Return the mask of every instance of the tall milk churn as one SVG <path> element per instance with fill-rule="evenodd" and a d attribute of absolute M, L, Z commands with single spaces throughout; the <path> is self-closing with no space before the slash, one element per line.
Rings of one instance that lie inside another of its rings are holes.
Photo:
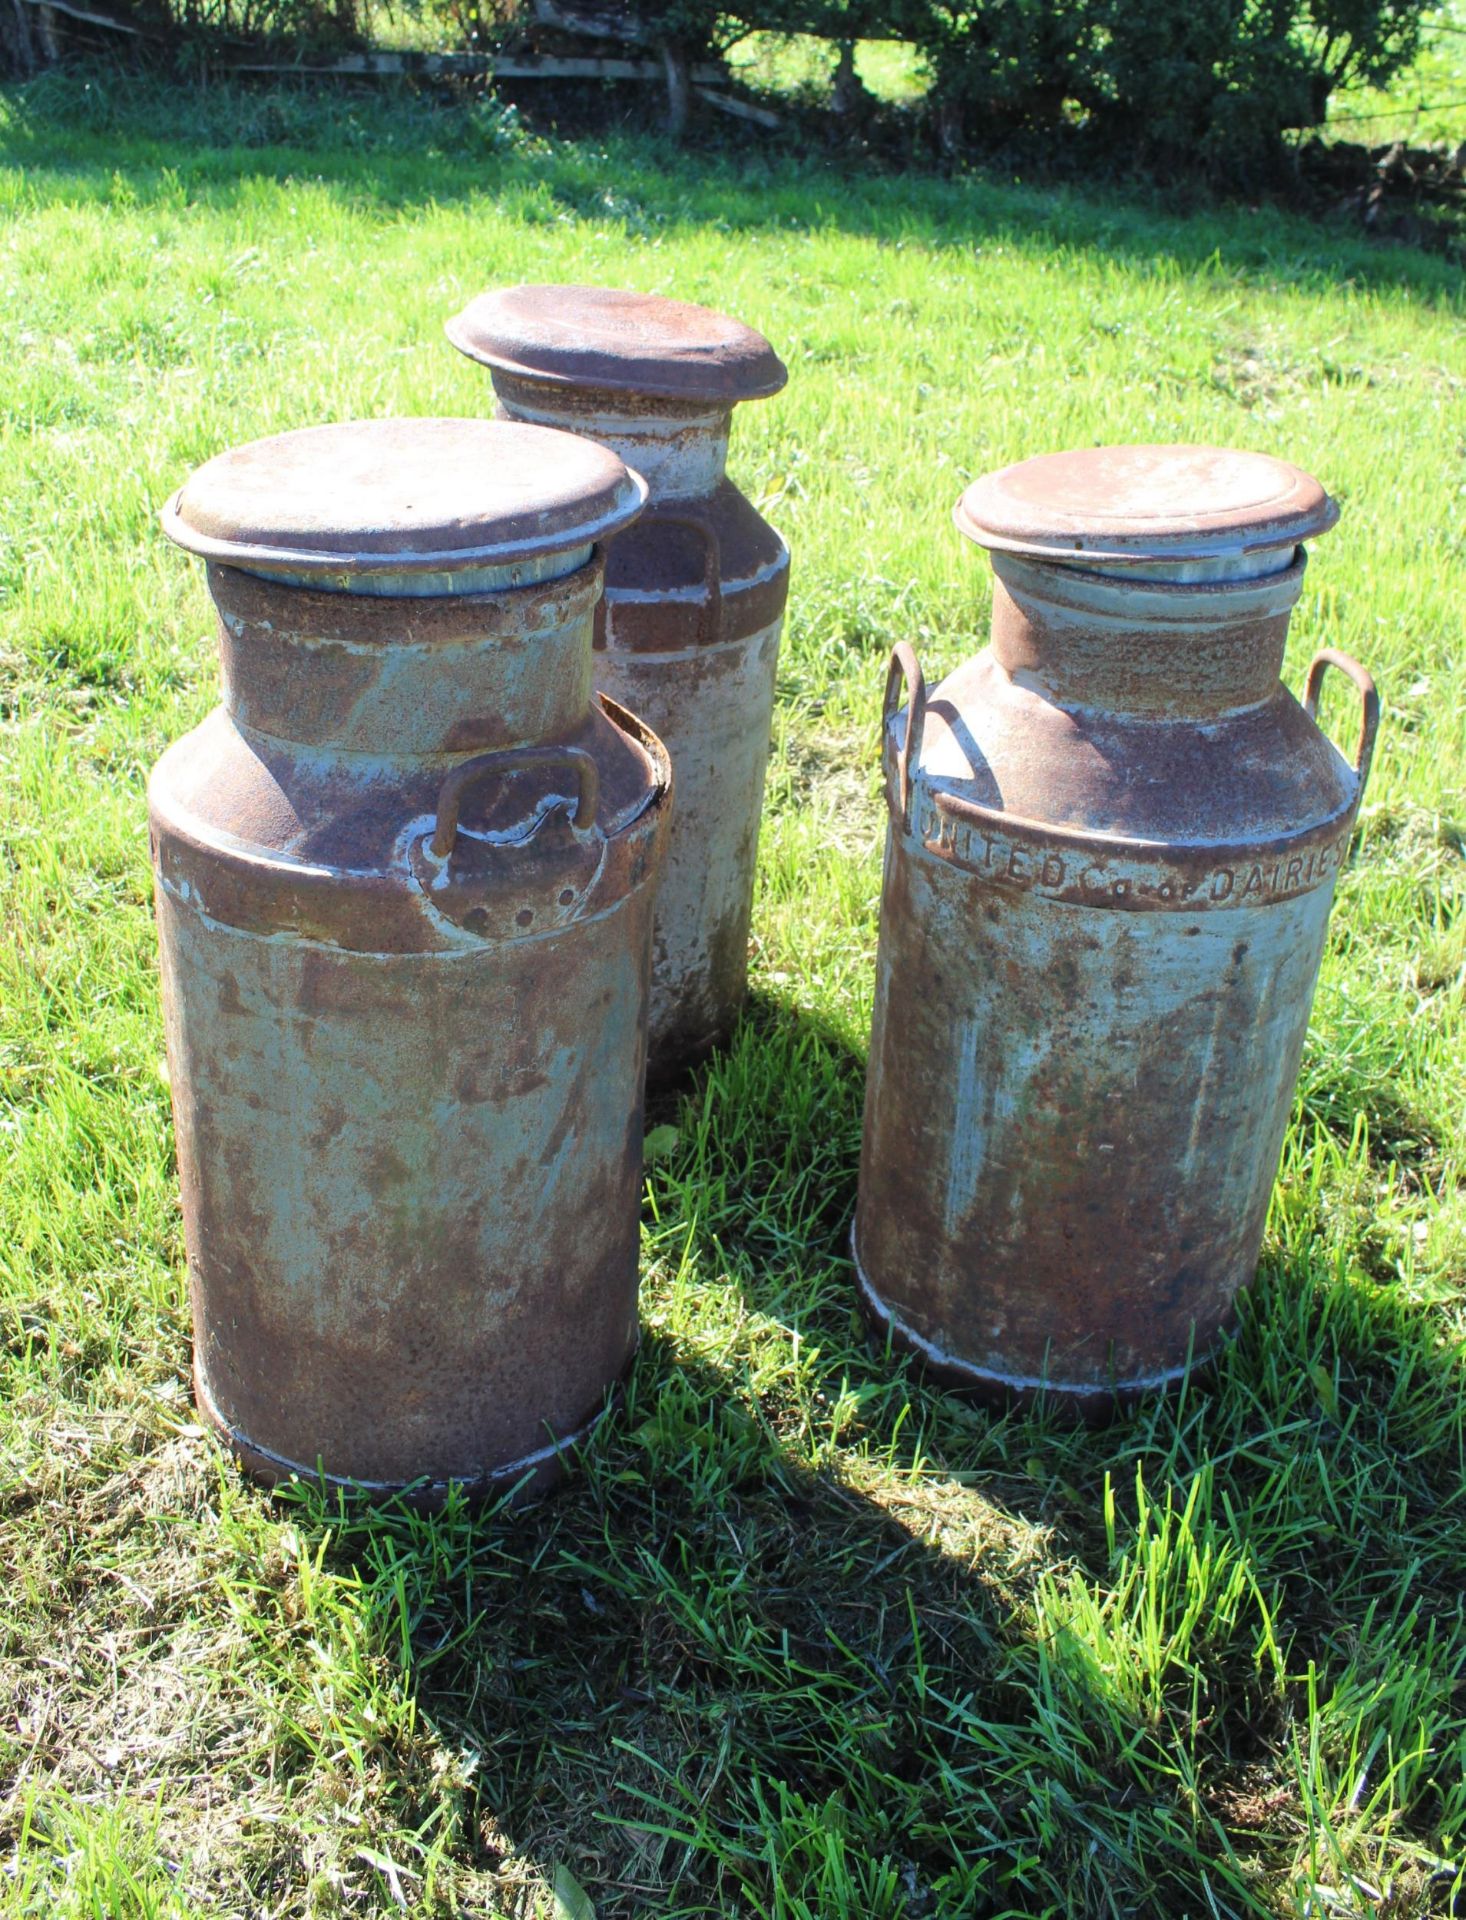
<path fill-rule="evenodd" d="M 1304 540 L 1332 526 L 1338 511 L 1313 478 L 1278 460 L 1241 452 L 1164 446 L 1103 448 L 1034 458 L 975 482 L 955 510 L 960 531 L 990 550 L 995 577 L 991 645 L 929 693 L 909 645 L 897 646 L 888 679 L 882 746 L 889 818 L 854 1252 L 860 1292 L 876 1323 L 952 1381 L 1005 1395 L 1045 1391 L 1091 1417 L 1177 1377 L 1214 1351 L 1256 1263 L 1294 1089 L 1336 881 L 1368 771 L 1379 707 L 1372 680 L 1351 658 L 1326 650 L 1312 661 L 1301 706 L 1279 682 L 1287 625 L 1305 574 Z M 1358 742 L 1347 759 L 1315 724 L 1320 683 L 1330 666 L 1352 681 L 1361 711 Z"/>
<path fill-rule="evenodd" d="M 603 569 L 597 544 L 638 512 L 645 489 L 613 453 L 546 428 L 443 419 L 346 423 L 283 434 L 226 452 L 197 471 L 163 514 L 171 538 L 206 558 L 222 656 L 223 705 L 163 755 L 148 789 L 165 1012 L 195 1334 L 195 1386 L 201 1411 L 261 1479 L 299 1473 L 432 1499 L 449 1483 L 537 1489 L 597 1416 L 636 1345 L 642 1094 L 652 896 L 669 797 L 669 766 L 654 735 L 592 695 L 591 640 Z"/>
<path fill-rule="evenodd" d="M 491 369 L 500 416 L 572 430 L 609 446 L 648 481 L 648 511 L 609 547 L 596 685 L 645 718 L 666 744 L 676 775 L 676 802 L 655 912 L 649 1066 L 653 1080 L 666 1079 L 726 1038 L 744 1001 L 753 882 L 789 559 L 784 543 L 724 473 L 733 405 L 780 391 L 788 375 L 762 335 L 710 309 L 670 299 L 592 287 L 544 285 L 488 291 L 446 325 L 450 342 Z"/>

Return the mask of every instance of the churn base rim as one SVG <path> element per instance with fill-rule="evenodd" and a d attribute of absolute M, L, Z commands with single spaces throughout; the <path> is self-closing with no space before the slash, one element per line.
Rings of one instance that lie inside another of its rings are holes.
<path fill-rule="evenodd" d="M 527 1455 L 473 1477 L 419 1478 L 408 1481 L 374 1481 L 327 1473 L 269 1449 L 237 1428 L 220 1412 L 198 1364 L 192 1372 L 196 1408 L 250 1477 L 272 1489 L 293 1478 L 339 1490 L 379 1504 L 398 1497 L 411 1506 L 427 1510 L 442 1506 L 452 1488 L 459 1487 L 470 1501 L 484 1501 L 522 1480 L 526 1482 L 513 1494 L 512 1505 L 530 1504 L 555 1489 L 567 1474 L 566 1455 L 587 1440 L 604 1420 L 616 1411 L 623 1396 L 623 1384 L 636 1355 L 634 1347 L 603 1405 L 569 1434 Z"/>
<path fill-rule="evenodd" d="M 848 1242 L 861 1306 L 875 1330 L 889 1335 L 893 1345 L 919 1358 L 930 1375 L 949 1388 L 964 1391 L 996 1405 L 1023 1406 L 1045 1397 L 1060 1411 L 1089 1424 L 1099 1424 L 1124 1411 L 1144 1396 L 1173 1392 L 1189 1379 L 1196 1380 L 1211 1370 L 1232 1336 L 1225 1331 L 1217 1344 L 1185 1365 L 1146 1376 L 1099 1386 L 1092 1383 L 1067 1383 L 1036 1376 L 1008 1375 L 974 1366 L 942 1350 L 912 1327 L 883 1300 L 863 1268 L 856 1243 L 856 1227 L 852 1221 Z"/>

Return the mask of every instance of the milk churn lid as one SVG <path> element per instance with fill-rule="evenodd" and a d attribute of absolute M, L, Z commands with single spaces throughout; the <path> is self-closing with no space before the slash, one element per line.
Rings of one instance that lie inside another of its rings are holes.
<path fill-rule="evenodd" d="M 724 315 L 697 304 L 624 290 L 578 285 L 521 285 L 483 293 L 446 324 L 447 338 L 464 353 L 490 367 L 556 384 L 674 399 L 729 404 L 776 394 L 787 383 L 787 370 L 762 334 Z"/>
<path fill-rule="evenodd" d="M 982 547 L 1091 567 L 1231 558 L 1271 549 L 1290 548 L 1335 524 L 1339 508 L 1314 478 L 1286 461 L 1245 451 L 1178 445 L 1096 447 L 1037 456 L 983 477 L 966 489 L 953 512 L 959 530 Z"/>
<path fill-rule="evenodd" d="M 522 560 L 585 546 L 621 528 L 636 516 L 646 499 L 646 484 L 611 451 L 581 437 L 537 425 L 465 419 L 432 418 L 346 422 L 292 431 L 232 448 L 203 465 L 169 502 L 162 515 L 163 529 L 178 544 L 209 559 L 240 567 L 314 574 L 451 572 Z"/>

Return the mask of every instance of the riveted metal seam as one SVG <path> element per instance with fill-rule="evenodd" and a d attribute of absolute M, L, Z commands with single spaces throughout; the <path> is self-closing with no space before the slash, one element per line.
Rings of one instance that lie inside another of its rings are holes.
<path fill-rule="evenodd" d="M 519 946 L 565 935 L 574 930 L 595 925 L 626 909 L 635 896 L 635 890 L 596 912 L 540 930 L 520 932 L 503 939 L 466 933 L 441 914 L 434 912 L 434 924 L 451 943 L 442 947 L 423 950 L 364 950 L 315 939 L 287 926 L 264 933 L 216 920 L 190 896 L 182 895 L 161 877 L 157 883 L 175 905 L 192 914 L 210 931 L 267 944 L 272 943 L 330 953 L 349 954 L 353 959 L 384 961 L 422 961 L 426 954 L 443 959 L 471 956 L 493 946 Z M 451 940 L 450 928 L 462 933 L 462 940 Z"/>

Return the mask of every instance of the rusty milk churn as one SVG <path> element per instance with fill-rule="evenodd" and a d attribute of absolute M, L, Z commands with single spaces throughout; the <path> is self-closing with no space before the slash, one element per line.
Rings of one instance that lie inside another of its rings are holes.
<path fill-rule="evenodd" d="M 158 762 L 149 791 L 166 1023 L 195 1332 L 198 1406 L 259 1478 L 300 1473 L 433 1499 L 447 1482 L 538 1488 L 597 1415 L 637 1342 L 638 1217 L 651 904 L 670 791 L 666 755 L 637 720 L 593 701 L 590 641 L 603 567 L 596 543 L 636 515 L 645 490 L 614 454 L 562 433 L 481 421 L 365 421 L 290 432 L 226 452 L 196 472 L 163 514 L 171 538 L 207 559 L 222 654 L 223 704 Z"/>
<path fill-rule="evenodd" d="M 643 717 L 664 741 L 676 771 L 676 804 L 656 905 L 650 1040 L 650 1076 L 664 1080 L 727 1037 L 745 997 L 751 903 L 781 624 L 788 588 L 788 550 L 724 472 L 733 405 L 780 391 L 787 371 L 762 335 L 714 311 L 671 299 L 589 286 L 517 286 L 482 294 L 446 326 L 451 343 L 491 369 L 500 416 L 573 430 L 608 445 L 649 482 L 649 510 L 609 547 L 596 685 Z"/>
<path fill-rule="evenodd" d="M 1214 1350 L 1255 1267 L 1297 1074 L 1335 883 L 1367 775 L 1379 707 L 1370 677 L 1345 655 L 1317 655 L 1300 705 L 1279 681 L 1288 619 L 1304 580 L 1303 540 L 1332 526 L 1338 512 L 1317 482 L 1289 464 L 1253 454 L 1182 447 L 1116 447 L 1037 457 L 977 481 L 957 505 L 957 526 L 993 555 L 992 644 L 929 693 L 909 646 L 891 659 L 882 742 L 889 820 L 854 1253 L 859 1287 L 872 1318 L 951 1381 L 1004 1395 L 1044 1389 L 1075 1411 L 1097 1417 L 1138 1392 L 1167 1385 Z M 1330 665 L 1352 680 L 1362 709 L 1358 743 L 1347 760 L 1314 722 L 1320 683 Z"/>

